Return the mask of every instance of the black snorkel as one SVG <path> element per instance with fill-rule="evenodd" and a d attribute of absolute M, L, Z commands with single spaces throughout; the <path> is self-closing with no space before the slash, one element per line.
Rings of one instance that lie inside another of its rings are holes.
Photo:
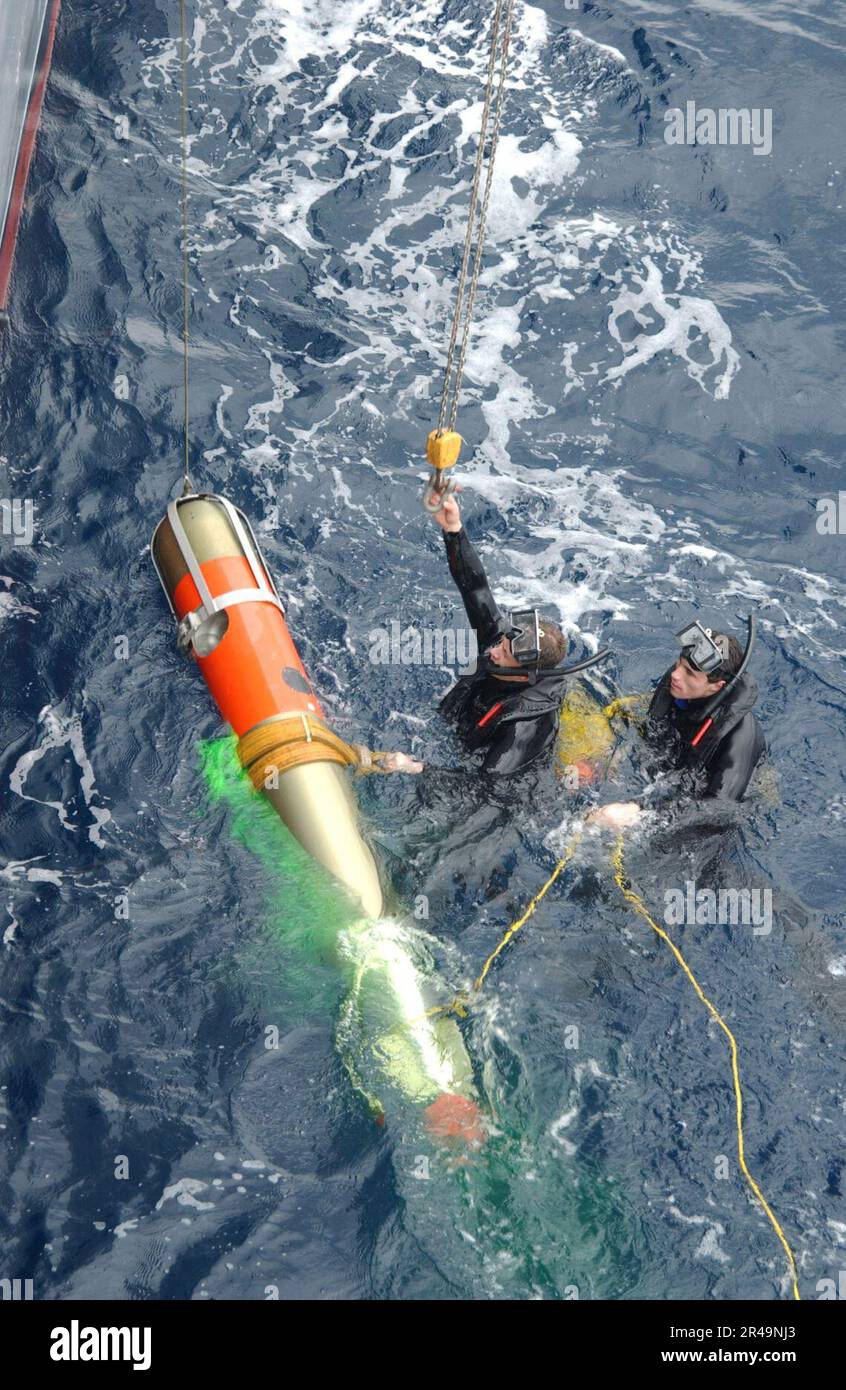
<path fill-rule="evenodd" d="M 593 655 L 573 665 L 564 667 L 558 666 L 550 669 L 554 671 L 557 675 L 569 676 L 585 670 L 595 665 L 604 660 L 611 655 L 611 648 L 607 647 L 599 651 Z"/>
<path fill-rule="evenodd" d="M 611 655 L 611 647 L 601 650 L 593 655 L 573 665 L 539 668 L 537 664 L 529 665 L 525 664 L 505 667 L 492 662 L 486 655 L 483 659 L 485 668 L 489 673 L 505 677 L 512 675 L 525 674 L 530 685 L 535 684 L 539 676 L 568 676 L 577 674 L 601 662 Z"/>
<path fill-rule="evenodd" d="M 529 685 L 536 684 L 542 669 L 544 675 L 567 676 L 579 673 L 606 659 L 611 653 L 611 648 L 606 648 L 570 666 L 539 667 L 541 638 L 540 619 L 537 609 L 518 610 L 512 614 L 510 626 L 503 629 L 498 640 L 508 636 L 511 644 L 511 653 L 517 662 L 515 666 L 504 667 L 492 662 L 486 652 L 483 659 L 488 672 L 502 676 L 521 673 L 526 675 Z"/>
<path fill-rule="evenodd" d="M 714 717 L 743 675 L 748 664 L 754 643 L 756 630 L 756 620 L 754 615 L 750 613 L 747 617 L 747 642 L 741 663 L 738 669 L 703 709 L 703 721 L 691 742 L 691 747 L 696 747 L 714 722 Z"/>

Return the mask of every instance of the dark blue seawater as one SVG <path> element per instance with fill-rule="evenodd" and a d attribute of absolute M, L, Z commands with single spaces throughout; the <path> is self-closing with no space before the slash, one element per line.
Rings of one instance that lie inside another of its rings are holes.
<path fill-rule="evenodd" d="M 617 893 L 604 840 L 591 839 L 504 958 L 462 1031 L 497 1132 L 471 1165 L 451 1167 L 408 1106 L 379 1130 L 349 1082 L 333 1040 L 340 990 L 329 967 L 300 948 L 316 901 L 265 859 L 202 774 L 202 747 L 222 730 L 199 674 L 181 659 L 146 547 L 181 472 L 178 5 L 175 0 L 65 0 L 20 241 L 2 358 L 3 497 L 33 500 L 33 544 L 2 543 L 2 925 L 0 929 L 0 1277 L 32 1278 L 40 1298 L 788 1298 L 786 1256 L 738 1173 L 727 1046 L 667 950 Z M 501 597 L 541 603 L 575 635 L 614 642 L 606 689 L 646 690 L 673 658 L 673 633 L 693 611 L 739 633 L 748 610 L 760 620 L 754 662 L 772 769 L 717 852 L 721 881 L 772 891 L 772 926 L 680 926 L 678 943 L 740 1044 L 748 1161 L 795 1249 L 806 1299 L 845 1266 L 846 952 L 843 887 L 846 535 L 822 533 L 816 504 L 843 487 L 844 389 L 843 137 L 846 17 L 834 1 L 538 3 L 517 5 L 512 73 L 462 411 L 464 511 Z M 397 622 L 443 626 L 459 618 L 437 531 L 419 509 L 424 435 L 434 425 L 479 116 L 490 6 L 474 0 L 192 0 L 189 63 L 192 472 L 199 487 L 223 491 L 250 514 L 287 601 L 289 621 L 332 723 L 349 737 L 447 757 L 448 742 L 429 717 L 448 670 L 369 661 L 372 631 Z M 462 802 L 441 784 L 406 778 L 367 784 L 361 795 L 372 839 L 401 900 L 427 895 L 439 966 L 452 988 L 470 977 L 550 871 L 576 812 L 566 797 Z M 773 148 L 666 143 L 665 112 L 687 104 L 771 111 Z M 656 914 L 668 888 L 704 873 L 701 848 L 633 841 L 627 867 Z M 636 760 L 614 794 L 638 794 Z"/>

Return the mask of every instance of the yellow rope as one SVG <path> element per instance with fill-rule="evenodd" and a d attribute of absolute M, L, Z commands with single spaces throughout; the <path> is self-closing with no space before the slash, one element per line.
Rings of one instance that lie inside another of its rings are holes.
<path fill-rule="evenodd" d="M 734 1035 L 710 999 L 706 996 L 680 951 L 665 930 L 658 925 L 647 909 L 641 896 L 627 884 L 623 862 L 623 834 L 618 837 L 613 857 L 615 880 L 625 899 L 667 944 L 700 998 L 725 1034 L 729 1043 L 736 1110 L 737 1139 L 739 1163 L 744 1176 L 767 1216 L 782 1245 L 789 1261 L 794 1299 L 800 1301 L 800 1296 L 795 1258 L 783 1230 L 746 1163 L 743 1124 L 743 1103 L 740 1079 L 737 1044 Z"/>
<path fill-rule="evenodd" d="M 562 856 L 558 861 L 553 871 L 543 886 L 532 899 L 524 913 L 507 927 L 503 936 L 496 948 L 488 957 L 473 986 L 474 993 L 480 989 L 493 963 L 511 939 L 525 924 L 547 892 L 557 879 L 572 857 L 582 837 L 583 832 L 577 831 L 571 836 Z"/>
<path fill-rule="evenodd" d="M 479 992 L 493 963 L 516 933 L 523 927 L 571 859 L 584 833 L 579 830 L 572 835 L 548 879 L 530 902 L 524 913 L 507 927 L 498 945 L 486 960 L 470 991 L 456 995 L 448 1004 L 435 1006 L 412 1019 L 394 1026 L 398 1029 L 412 1026 L 424 1018 L 445 1014 L 454 1013 L 459 1017 L 466 1017 L 471 995 Z"/>
<path fill-rule="evenodd" d="M 775 1231 L 788 1259 L 794 1300 L 801 1301 L 795 1257 L 782 1228 L 746 1163 L 743 1122 L 743 1100 L 740 1080 L 738 1047 L 734 1035 L 713 1003 L 705 994 L 680 951 L 667 933 L 651 916 L 640 894 L 633 890 L 626 880 L 623 859 L 624 837 L 619 834 L 612 858 L 615 881 L 624 898 L 667 944 L 698 995 L 726 1036 L 729 1043 L 736 1112 L 738 1157 L 741 1171 Z M 571 859 L 583 835 L 583 831 L 576 831 L 571 837 L 548 879 L 531 900 L 523 914 L 508 926 L 495 950 L 489 955 L 469 994 L 479 993 L 493 963 L 518 931 L 524 926 Z M 458 995 L 450 1004 L 433 1007 L 417 1018 L 396 1027 L 402 1028 L 411 1026 L 422 1018 L 453 1012 L 460 1017 L 466 1016 L 470 994 Z"/>

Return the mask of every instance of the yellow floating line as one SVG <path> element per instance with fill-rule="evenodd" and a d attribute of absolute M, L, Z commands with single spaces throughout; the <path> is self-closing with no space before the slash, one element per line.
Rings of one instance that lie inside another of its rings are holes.
<path fill-rule="evenodd" d="M 576 831 L 569 841 L 562 856 L 558 861 L 552 873 L 537 894 L 533 897 L 523 915 L 508 926 L 500 942 L 487 959 L 473 986 L 473 992 L 477 992 L 481 987 L 493 963 L 508 943 L 532 915 L 540 902 L 570 861 L 582 837 L 582 831 Z"/>
<path fill-rule="evenodd" d="M 729 1042 L 735 1099 L 738 1153 L 740 1167 L 749 1185 L 769 1220 L 787 1256 L 790 1267 L 794 1300 L 800 1301 L 796 1261 L 783 1230 L 746 1163 L 743 1127 L 743 1103 L 739 1072 L 738 1049 L 734 1035 L 710 999 L 706 996 L 681 953 L 666 931 L 657 924 L 647 909 L 641 896 L 628 885 L 624 876 L 623 853 L 623 834 L 618 837 L 613 857 L 615 881 L 624 897 L 666 943 L 689 979 L 697 994 L 725 1034 Z"/>
<path fill-rule="evenodd" d="M 493 963 L 508 943 L 525 924 L 532 915 L 543 898 L 570 861 L 582 837 L 583 831 L 576 831 L 569 840 L 562 856 L 557 862 L 552 872 L 542 887 L 532 899 L 523 914 L 508 926 L 495 950 L 489 955 L 469 992 L 460 994 L 447 1004 L 434 1006 L 421 1015 L 407 1023 L 396 1025 L 396 1028 L 410 1027 L 422 1018 L 452 1013 L 462 1018 L 467 1016 L 471 996 L 479 992 Z"/>

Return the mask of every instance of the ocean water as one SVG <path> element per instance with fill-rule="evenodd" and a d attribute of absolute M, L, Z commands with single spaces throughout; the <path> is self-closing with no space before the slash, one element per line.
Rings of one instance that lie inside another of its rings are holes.
<path fill-rule="evenodd" d="M 606 841 L 591 836 L 494 972 L 462 1030 L 491 1126 L 489 1142 L 466 1164 L 437 1144 L 408 1104 L 375 1126 L 336 1047 L 342 985 L 318 945 L 338 911 L 284 844 L 220 792 L 214 742 L 223 732 L 199 674 L 179 657 L 147 544 L 180 480 L 182 431 L 178 8 L 175 0 L 64 4 L 0 354 L 3 496 L 33 502 L 32 544 L 3 535 L 0 606 L 4 674 L 0 960 L 0 1277 L 33 1278 L 37 1298 L 427 1298 L 782 1299 L 790 1293 L 785 1254 L 738 1174 L 726 1044 L 670 955 L 614 888 Z M 839 496 L 844 432 L 843 102 L 846 19 L 835 3 L 518 3 L 487 244 L 459 417 L 463 514 L 502 601 L 542 604 L 584 650 L 614 646 L 599 689 L 645 691 L 673 660 L 673 634 L 693 612 L 740 633 L 749 610 L 759 618 L 753 665 L 771 767 L 720 846 L 631 844 L 628 868 L 658 917 L 667 889 L 708 874 L 772 892 L 772 931 L 695 924 L 676 929 L 687 960 L 739 1039 L 749 1163 L 795 1250 L 804 1298 L 845 1267 L 846 939 L 843 911 L 846 536 L 819 529 L 818 501 Z M 476 0 L 191 0 L 188 44 L 192 478 L 248 512 L 285 598 L 289 623 L 331 722 L 345 737 L 455 759 L 432 713 L 452 674 L 442 666 L 372 663 L 372 633 L 391 624 L 444 627 L 460 619 L 438 532 L 420 509 L 425 436 L 435 423 L 479 124 L 490 8 Z M 447 988 L 469 979 L 550 872 L 583 804 L 547 793 L 524 807 L 434 778 L 375 780 L 360 792 L 367 829 L 400 906 L 425 898 L 427 939 Z M 773 147 L 668 143 L 666 114 L 688 106 L 770 112 Z M 639 792 L 636 756 L 615 791 Z"/>

